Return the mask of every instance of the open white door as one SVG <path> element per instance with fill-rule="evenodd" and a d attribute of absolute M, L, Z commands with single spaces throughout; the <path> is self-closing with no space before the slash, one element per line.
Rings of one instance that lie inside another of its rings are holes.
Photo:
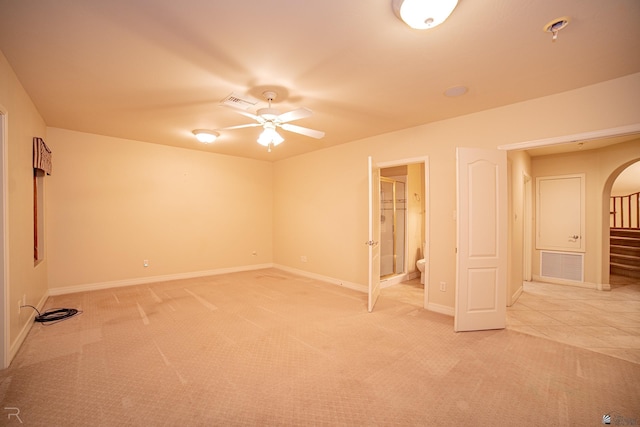
<path fill-rule="evenodd" d="M 369 268 L 368 281 L 368 312 L 372 311 L 380 293 L 380 247 L 379 243 L 380 229 L 380 168 L 373 168 L 372 158 L 368 156 L 368 189 L 369 193 L 368 200 L 369 227 L 368 232 L 368 240 L 366 243 L 368 246 Z"/>
<path fill-rule="evenodd" d="M 458 211 L 457 232 L 457 270 L 454 331 L 467 331 L 505 328 L 506 317 L 507 259 L 507 160 L 505 151 L 480 149 L 457 148 L 457 207 Z"/>

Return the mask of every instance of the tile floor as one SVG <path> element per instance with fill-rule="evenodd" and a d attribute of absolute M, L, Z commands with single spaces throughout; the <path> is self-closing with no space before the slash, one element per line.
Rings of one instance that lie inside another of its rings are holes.
<path fill-rule="evenodd" d="M 600 291 L 576 287 L 533 282 L 525 282 L 523 292 L 514 305 L 507 308 L 507 328 L 516 331 L 583 348 L 640 364 L 640 280 L 616 277 L 611 277 L 612 291 Z M 418 278 L 382 289 L 381 296 L 422 307 L 423 303 L 423 291 Z"/>
<path fill-rule="evenodd" d="M 381 288 L 381 295 L 388 298 L 408 304 L 423 307 L 424 305 L 424 287 L 420 282 L 420 278 L 416 278 L 391 286 Z"/>
<path fill-rule="evenodd" d="M 603 291 L 567 286 L 533 282 L 525 282 L 523 292 L 514 305 L 507 308 L 507 328 L 514 330 L 602 353 L 636 363 L 640 363 L 640 280 L 612 280 L 612 291 Z"/>

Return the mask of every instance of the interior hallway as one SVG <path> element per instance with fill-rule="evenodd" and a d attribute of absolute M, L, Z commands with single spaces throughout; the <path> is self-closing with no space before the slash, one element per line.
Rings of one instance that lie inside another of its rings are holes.
<path fill-rule="evenodd" d="M 601 353 L 640 364 L 640 284 L 637 279 L 618 277 L 611 277 L 612 288 L 611 292 L 534 282 L 525 282 L 523 292 L 515 304 L 507 309 L 507 328 L 512 330 Z M 408 304 L 423 307 L 423 289 L 418 278 L 383 289 L 381 296 Z"/>

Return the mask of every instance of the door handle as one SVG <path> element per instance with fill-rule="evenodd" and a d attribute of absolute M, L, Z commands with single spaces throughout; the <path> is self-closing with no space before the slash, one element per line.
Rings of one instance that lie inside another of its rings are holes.
<path fill-rule="evenodd" d="M 578 235 L 571 235 L 573 236 L 569 236 L 569 241 L 571 241 L 575 242 L 579 237 Z"/>

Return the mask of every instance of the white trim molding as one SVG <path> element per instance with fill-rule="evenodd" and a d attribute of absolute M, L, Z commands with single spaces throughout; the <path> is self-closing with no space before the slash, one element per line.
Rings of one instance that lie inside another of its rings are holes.
<path fill-rule="evenodd" d="M 9 356 L 9 360 L 12 361 L 15 356 L 24 342 L 27 336 L 34 324 L 34 320 L 36 316 L 37 312 L 29 307 L 27 307 L 22 310 L 32 310 L 32 313 L 29 314 L 29 319 L 24 325 L 20 331 L 18 335 L 10 347 Z M 45 293 L 36 305 L 37 310 L 41 312 L 43 308 L 48 297 L 48 293 Z"/>
<path fill-rule="evenodd" d="M 426 309 L 430 311 L 445 315 L 452 317 L 456 316 L 455 315 L 455 312 L 453 307 L 446 306 L 439 304 L 433 303 L 429 303 Z"/>
<path fill-rule="evenodd" d="M 356 283 L 317 274 L 289 267 L 283 265 L 275 264 L 273 267 L 290 273 L 317 280 L 344 287 L 357 291 L 365 293 L 368 293 L 368 286 Z"/>
<path fill-rule="evenodd" d="M 633 124 L 619 127 L 586 132 L 576 134 L 553 137 L 535 140 L 506 144 L 498 146 L 498 149 L 505 150 L 523 150 L 562 144 L 570 142 L 588 141 L 603 138 L 628 135 L 640 133 L 640 123 Z"/>
<path fill-rule="evenodd" d="M 270 263 L 266 264 L 259 264 L 235 267 L 210 270 L 157 276 L 150 276 L 132 279 L 128 279 L 105 282 L 92 283 L 79 285 L 55 288 L 50 289 L 48 295 L 53 296 L 82 292 L 114 288 L 167 281 L 219 275 L 223 274 L 272 268 L 273 264 Z"/>

